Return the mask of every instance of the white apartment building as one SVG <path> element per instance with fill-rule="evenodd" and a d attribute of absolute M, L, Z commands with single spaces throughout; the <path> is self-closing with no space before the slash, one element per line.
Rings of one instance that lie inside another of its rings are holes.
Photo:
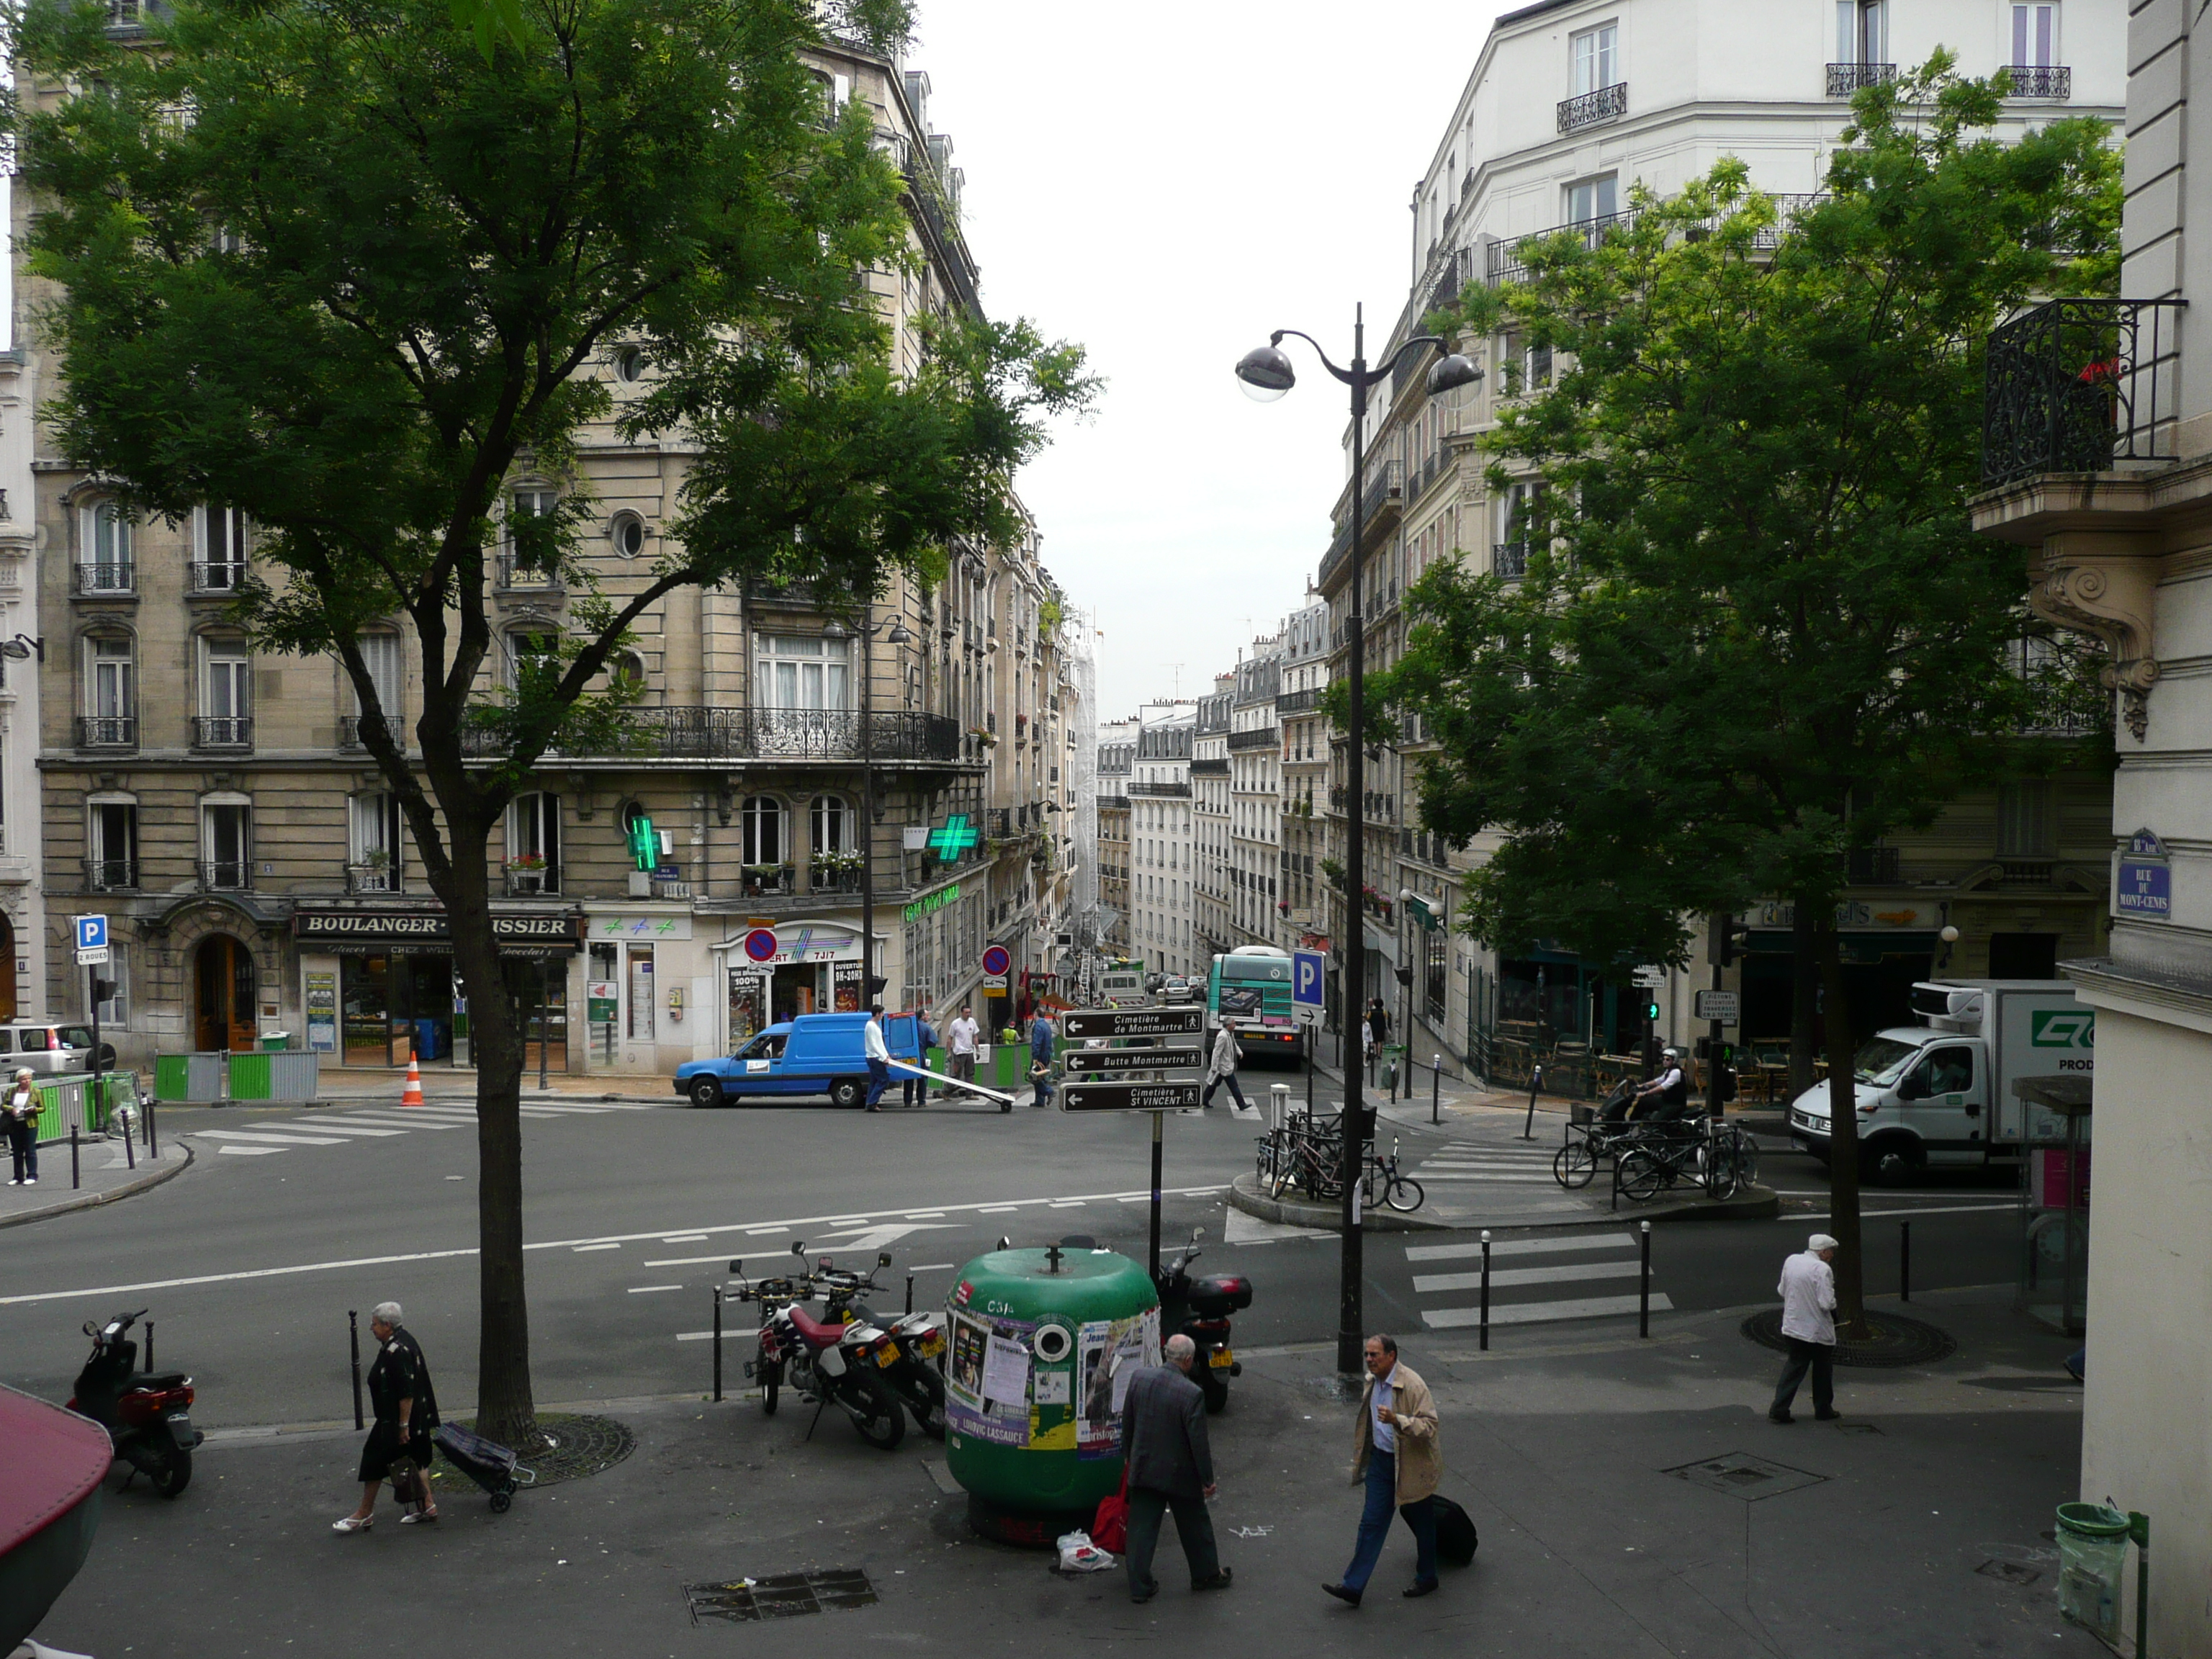
<path fill-rule="evenodd" d="M 1212 693 L 1195 702 L 1191 768 L 1194 880 L 1193 925 L 1194 954 L 1201 963 L 1231 948 L 1231 860 L 1232 833 L 1229 739 L 1236 676 L 1226 673 L 1214 676 Z"/>
<path fill-rule="evenodd" d="M 1227 744 L 1231 836 L 1228 875 L 1232 945 L 1280 945 L 1280 750 L 1276 700 L 1280 681 L 1283 640 L 1280 634 L 1255 641 L 1251 652 L 1237 666 Z"/>
<path fill-rule="evenodd" d="M 1196 971 L 1201 960 L 1193 927 L 1195 842 L 1191 772 L 1195 711 L 1191 704 L 1147 704 L 1139 713 L 1139 727 L 1127 790 L 1130 804 L 1131 955 L 1142 959 L 1150 971 L 1188 975 Z"/>
<path fill-rule="evenodd" d="M 1281 744 L 1279 769 L 1280 867 L 1279 898 L 1284 905 L 1280 943 L 1284 948 L 1322 948 L 1327 944 L 1318 930 L 1326 927 L 1317 896 L 1326 876 L 1320 865 L 1327 856 L 1325 826 L 1331 753 L 1328 722 L 1320 708 L 1328 676 L 1328 613 L 1326 603 L 1312 602 L 1285 618 L 1276 712 Z"/>
<path fill-rule="evenodd" d="M 1861 0 L 1778 9 L 1730 0 L 1539 0 L 1496 21 L 1413 191 L 1408 289 L 1397 321 L 1369 355 L 1377 362 L 1470 283 L 1515 277 L 1519 239 L 1553 228 L 1601 228 L 1639 182 L 1664 195 L 1730 155 L 1747 162 L 1754 186 L 1787 198 L 1817 191 L 1850 117 L 1850 93 L 1950 47 L 1966 75 L 2010 70 L 2014 89 L 1998 137 L 2069 113 L 2119 118 L 2128 34 L 2121 0 Z M 1355 896 L 1370 951 L 1364 987 L 1330 986 L 1332 996 L 1402 998 L 1409 1042 L 1466 1055 L 1485 1020 L 1530 1018 L 1616 1052 L 1641 1040 L 1641 999 L 1606 980 L 1604 966 L 1553 951 L 1503 963 L 1453 933 L 1455 878 L 1487 854 L 1483 843 L 1450 848 L 1420 833 L 1412 779 L 1427 734 L 1401 730 L 1368 762 L 1364 801 L 1366 893 Z M 1430 360 L 1412 356 L 1370 405 L 1364 478 L 1364 633 L 1370 669 L 1389 666 L 1405 649 L 1404 589 L 1436 560 L 1455 558 L 1515 580 L 1526 560 L 1516 509 L 1528 486 L 1490 489 L 1471 441 L 1492 422 L 1509 361 L 1532 386 L 1549 380 L 1546 356 L 1507 338 L 1462 343 L 1487 371 L 1481 385 L 1431 400 L 1423 384 Z M 1332 672 L 1346 672 L 1352 483 L 1346 483 L 1316 586 L 1328 605 Z M 1340 746 L 1330 776 L 1329 857 L 1341 864 L 1348 838 Z M 1340 887 L 1323 883 L 1327 914 L 1316 919 L 1338 962 L 1350 916 Z"/>

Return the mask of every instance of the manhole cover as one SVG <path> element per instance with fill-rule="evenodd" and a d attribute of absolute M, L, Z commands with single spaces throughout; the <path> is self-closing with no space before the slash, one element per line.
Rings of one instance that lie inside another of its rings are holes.
<path fill-rule="evenodd" d="M 1976 1570 L 1977 1573 L 2017 1585 L 2027 1585 L 2034 1583 L 2041 1575 L 2035 1570 L 2014 1562 L 1993 1559 L 1983 1562 Z"/>
<path fill-rule="evenodd" d="M 878 1598 L 863 1570 L 835 1570 L 804 1572 L 713 1583 L 685 1584 L 684 1593 L 695 1627 L 704 1620 L 751 1622 L 872 1605 Z"/>
<path fill-rule="evenodd" d="M 1738 1452 L 1665 1470 L 1669 1474 L 1707 1489 L 1755 1501 L 1823 1483 L 1828 1477 L 1794 1468 L 1752 1454 Z"/>
<path fill-rule="evenodd" d="M 537 1487 L 598 1474 L 629 1456 L 635 1445 L 630 1429 L 614 1419 L 586 1414 L 542 1413 L 538 1418 L 535 1443 L 516 1448 L 519 1466 L 535 1472 Z M 434 1469 L 432 1478 L 441 1482 L 453 1481 L 465 1489 L 467 1478 L 441 1461 Z M 473 1419 L 453 1419 L 459 1426 L 474 1433 Z"/>
<path fill-rule="evenodd" d="M 1848 1435 L 1880 1435 L 1881 1431 L 1877 1425 L 1867 1422 L 1846 1419 L 1837 1425 L 1839 1432 Z"/>
<path fill-rule="evenodd" d="M 1833 1359 L 1836 1364 L 1867 1367 L 1896 1367 L 1929 1364 L 1945 1358 L 1956 1351 L 1956 1342 L 1948 1333 L 1910 1317 L 1887 1312 L 1866 1314 L 1871 1334 L 1867 1340 L 1855 1340 L 1839 1334 Z M 1745 1319 L 1741 1332 L 1753 1341 L 1780 1352 L 1789 1352 L 1781 1331 L 1782 1310 L 1772 1308 Z"/>

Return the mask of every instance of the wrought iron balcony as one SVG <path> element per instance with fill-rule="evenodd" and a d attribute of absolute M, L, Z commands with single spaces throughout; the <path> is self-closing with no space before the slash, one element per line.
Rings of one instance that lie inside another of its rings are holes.
<path fill-rule="evenodd" d="M 810 863 L 808 882 L 810 891 L 817 894 L 856 894 L 861 890 L 862 872 L 858 865 L 826 866 L 817 863 Z"/>
<path fill-rule="evenodd" d="M 1127 786 L 1128 793 L 1132 797 L 1176 799 L 1189 799 L 1191 794 L 1191 785 L 1186 781 L 1133 781 Z"/>
<path fill-rule="evenodd" d="M 2071 67 L 2057 65 L 2014 65 L 2006 66 L 2011 82 L 2011 96 L 2017 99 L 2064 101 L 2071 98 Z"/>
<path fill-rule="evenodd" d="M 230 596 L 243 585 L 246 567 L 243 561 L 225 562 L 193 562 L 189 566 L 191 593 L 203 596 Z"/>
<path fill-rule="evenodd" d="M 1279 714 L 1305 713 L 1318 708 L 1322 694 L 1322 688 L 1313 687 L 1291 692 L 1278 694 L 1274 705 Z"/>
<path fill-rule="evenodd" d="M 1273 749 L 1279 742 L 1279 730 L 1274 726 L 1231 732 L 1228 734 L 1227 747 L 1232 752 Z"/>
<path fill-rule="evenodd" d="M 714 760 L 809 761 L 957 763 L 962 757 L 961 726 L 951 717 L 908 711 L 872 713 L 864 720 L 858 712 L 677 706 L 629 710 L 628 737 L 591 750 L 548 749 L 546 757 L 613 764 Z M 472 729 L 463 735 L 464 755 L 475 762 L 496 761 L 506 749 L 496 732 Z"/>
<path fill-rule="evenodd" d="M 1619 118 L 1626 112 L 1626 82 L 1618 82 L 1582 95 L 1560 100 L 1557 106 L 1557 131 L 1565 134 Z"/>
<path fill-rule="evenodd" d="M 1863 88 L 1887 82 L 1895 78 L 1896 66 L 1893 64 L 1858 63 L 1830 63 L 1826 67 L 1826 95 L 1830 98 L 1848 98 Z"/>
<path fill-rule="evenodd" d="M 1364 534 L 1372 537 L 1390 527 L 1404 499 L 1403 464 L 1392 459 L 1370 465 L 1369 478 L 1360 498 Z M 1320 567 L 1318 584 L 1326 589 L 1350 556 L 1351 515 L 1347 510 L 1338 526 Z"/>
<path fill-rule="evenodd" d="M 2178 386 L 2176 300 L 2060 299 L 2039 306 L 1999 327 L 1990 335 L 1985 356 L 1982 482 L 1994 487 L 2039 473 L 2095 472 L 2154 461 L 2170 454 Z"/>
<path fill-rule="evenodd" d="M 133 890 L 138 884 L 137 860 L 134 858 L 89 859 L 83 861 L 84 883 L 87 890 L 97 891 Z"/>
<path fill-rule="evenodd" d="M 195 716 L 192 720 L 192 747 L 200 750 L 242 750 L 252 747 L 252 718 L 239 716 Z"/>
<path fill-rule="evenodd" d="M 562 585 L 558 571 L 530 568 L 514 551 L 502 551 L 495 556 L 495 579 L 496 586 L 502 589 L 556 590 Z"/>
<path fill-rule="evenodd" d="M 504 872 L 506 890 L 509 896 L 532 896 L 557 894 L 560 890 L 561 871 L 558 863 L 541 862 L 531 866 L 519 866 L 510 864 Z"/>
<path fill-rule="evenodd" d="M 1851 884 L 1894 884 L 1900 879 L 1899 848 L 1878 845 L 1851 849 L 1846 859 L 1846 878 Z"/>
<path fill-rule="evenodd" d="M 406 732 L 403 723 L 388 716 L 369 716 L 355 715 L 341 717 L 338 723 L 338 736 L 340 746 L 349 748 L 362 748 L 366 746 L 363 731 L 365 726 L 380 725 L 389 735 L 395 746 L 404 750 L 406 744 Z"/>
<path fill-rule="evenodd" d="M 71 592 L 84 597 L 136 597 L 135 564 L 128 562 L 79 562 L 71 567 Z"/>
<path fill-rule="evenodd" d="M 76 719 L 76 746 L 82 748 L 134 748 L 137 742 L 136 714 L 80 716 Z"/>
<path fill-rule="evenodd" d="M 346 890 L 349 895 L 400 893 L 403 890 L 400 868 L 397 862 L 387 858 L 382 862 L 366 861 L 345 866 Z"/>
<path fill-rule="evenodd" d="M 1503 580 L 1518 580 L 1525 577 L 1527 570 L 1528 544 L 1524 540 L 1493 544 L 1493 573 Z"/>
<path fill-rule="evenodd" d="M 252 864 L 247 860 L 217 860 L 200 861 L 196 867 L 198 885 L 202 890 L 213 891 L 251 890 L 252 884 Z"/>

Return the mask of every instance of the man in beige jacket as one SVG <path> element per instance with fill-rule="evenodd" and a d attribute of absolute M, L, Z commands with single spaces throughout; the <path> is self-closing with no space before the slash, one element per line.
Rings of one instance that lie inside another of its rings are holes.
<path fill-rule="evenodd" d="M 1442 1473 L 1439 1424 L 1431 1392 L 1419 1376 L 1400 1362 L 1395 1339 L 1384 1334 L 1367 1338 L 1364 1355 L 1369 1374 L 1356 1431 L 1355 1485 L 1364 1480 L 1365 1498 L 1354 1555 L 1340 1583 L 1323 1583 L 1324 1591 L 1352 1606 L 1358 1606 L 1387 1537 L 1394 1508 L 1413 1533 L 1417 1547 L 1416 1577 L 1402 1595 L 1424 1596 L 1438 1588 L 1436 1526 L 1431 1498 Z"/>

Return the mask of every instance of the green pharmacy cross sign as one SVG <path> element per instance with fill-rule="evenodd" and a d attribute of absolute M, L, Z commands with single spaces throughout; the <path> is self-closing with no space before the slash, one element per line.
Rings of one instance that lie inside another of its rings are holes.
<path fill-rule="evenodd" d="M 929 844 L 932 849 L 938 852 L 944 862 L 955 862 L 965 853 L 974 848 L 981 840 L 980 831 L 974 828 L 966 816 L 955 814 L 949 817 L 945 825 L 931 836 Z"/>

